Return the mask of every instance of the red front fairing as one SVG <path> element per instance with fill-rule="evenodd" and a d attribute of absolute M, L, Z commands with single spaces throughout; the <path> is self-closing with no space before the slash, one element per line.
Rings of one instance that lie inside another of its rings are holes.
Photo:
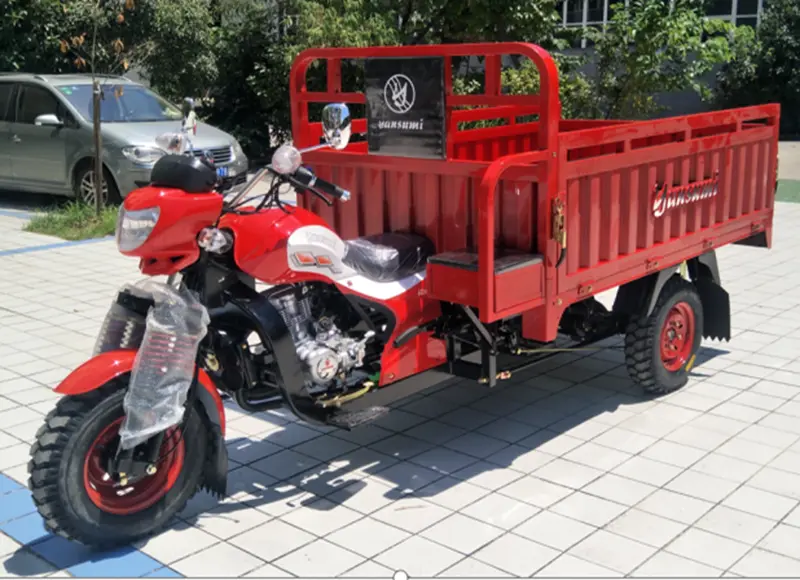
<path fill-rule="evenodd" d="M 199 248 L 197 244 L 197 236 L 203 228 L 214 224 L 220 216 L 223 204 L 223 196 L 217 193 L 189 194 L 177 189 L 154 187 L 145 187 L 134 191 L 126 198 L 123 205 L 125 209 L 131 211 L 156 207 L 160 208 L 159 218 L 153 231 L 143 245 L 132 251 L 122 252 L 124 255 L 140 257 L 140 269 L 144 275 L 170 275 L 178 272 L 195 262 L 199 256 Z"/>
<path fill-rule="evenodd" d="M 242 271 L 260 281 L 273 285 L 311 281 L 331 282 L 327 278 L 311 273 L 299 273 L 290 269 L 287 252 L 287 242 L 292 233 L 302 227 L 314 225 L 329 227 L 325 221 L 312 212 L 299 208 L 291 207 L 288 214 L 280 209 L 270 209 L 251 215 L 225 214 L 219 222 L 219 228 L 230 230 L 234 237 L 234 259 L 237 265 Z"/>

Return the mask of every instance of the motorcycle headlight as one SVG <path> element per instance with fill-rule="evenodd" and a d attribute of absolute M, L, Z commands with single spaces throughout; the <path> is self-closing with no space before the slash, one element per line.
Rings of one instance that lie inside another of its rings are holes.
<path fill-rule="evenodd" d="M 158 159 L 164 155 L 164 151 L 160 149 L 151 147 L 126 147 L 122 149 L 123 156 L 136 163 L 143 164 L 154 164 Z"/>
<path fill-rule="evenodd" d="M 134 250 L 141 246 L 147 239 L 155 227 L 157 223 L 160 213 L 160 208 L 156 207 L 139 210 L 127 211 L 123 204 L 119 211 L 116 229 L 116 241 L 119 250 L 125 252 Z"/>

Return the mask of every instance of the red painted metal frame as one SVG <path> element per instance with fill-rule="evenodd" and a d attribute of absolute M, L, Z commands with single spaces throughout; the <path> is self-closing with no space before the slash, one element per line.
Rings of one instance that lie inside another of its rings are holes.
<path fill-rule="evenodd" d="M 777 153 L 779 105 L 768 105 L 648 121 L 561 120 L 557 72 L 550 56 L 538 46 L 519 43 L 308 50 L 295 59 L 291 80 L 294 143 L 301 147 L 318 144 L 321 134 L 320 123 L 308 120 L 308 103 L 340 102 L 365 103 L 362 92 L 341 92 L 341 61 L 380 57 L 445 57 L 447 152 L 445 161 L 369 156 L 365 142 L 353 143 L 343 151 L 316 151 L 306 156 L 319 175 L 353 191 L 352 201 L 329 208 L 305 197 L 299 203 L 320 215 L 344 239 L 386 231 L 412 230 L 430 237 L 440 252 L 473 247 L 480 257 L 477 275 L 464 275 L 465 293 L 478 307 L 481 320 L 488 322 L 523 313 L 523 334 L 537 340 L 554 340 L 562 313 L 569 304 L 764 230 L 770 243 Z M 496 245 L 544 255 L 544 300 L 539 292 L 509 308 L 497 299 L 494 253 Z M 674 208 L 658 219 L 652 211 L 656 181 L 674 188 L 710 178 L 719 171 L 719 195 Z M 541 78 L 541 95 L 503 96 L 500 85 L 500 58 L 510 54 L 527 56 L 538 68 Z M 452 89 L 452 57 L 484 56 L 487 67 L 484 95 L 454 95 Z M 556 199 L 564 204 L 568 239 L 567 261 L 555 269 L 562 248 L 553 240 L 551 210 Z M 315 60 L 327 60 L 328 87 L 324 92 L 308 92 L 305 73 Z M 487 119 L 506 119 L 502 127 L 461 130 L 461 123 Z M 454 269 L 429 267 L 429 278 L 454 274 Z M 355 119 L 354 132 L 366 131 L 365 119 Z M 536 121 L 520 122 L 520 116 L 539 115 Z M 459 111 L 465 105 L 485 108 Z"/>

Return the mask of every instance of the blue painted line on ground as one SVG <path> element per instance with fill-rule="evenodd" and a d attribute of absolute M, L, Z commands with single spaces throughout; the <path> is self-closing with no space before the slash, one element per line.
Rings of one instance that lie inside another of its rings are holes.
<path fill-rule="evenodd" d="M 25 220 L 29 220 L 33 218 L 36 214 L 30 212 L 19 210 L 0 210 L 0 216 L 7 217 L 11 217 Z"/>
<path fill-rule="evenodd" d="M 101 238 L 96 238 L 85 240 L 59 242 L 55 243 L 35 246 L 30 246 L 5 250 L 0 250 L 0 257 L 14 255 L 43 251 L 58 249 L 75 246 L 104 242 L 109 241 L 114 239 L 113 235 Z"/>
<path fill-rule="evenodd" d="M 105 552 L 99 552 L 82 545 L 53 535 L 45 529 L 42 518 L 36 510 L 31 493 L 23 486 L 7 476 L 0 474 L 0 532 L 20 543 L 28 550 L 61 570 L 65 570 L 77 577 L 89 577 L 104 578 L 127 577 L 179 578 L 183 576 L 155 559 L 132 547 L 127 547 Z M 24 570 L 15 570 L 18 575 L 30 575 Z M 11 565 L 13 556 L 8 556 L 7 565 Z"/>

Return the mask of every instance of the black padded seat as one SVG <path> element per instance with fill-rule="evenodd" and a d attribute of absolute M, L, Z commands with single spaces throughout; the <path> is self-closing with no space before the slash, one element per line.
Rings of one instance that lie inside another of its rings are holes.
<path fill-rule="evenodd" d="M 425 269 L 428 258 L 435 253 L 435 246 L 427 237 L 411 233 L 383 233 L 346 241 L 346 252 L 343 260 L 345 264 L 365 277 L 377 282 L 390 282 L 400 280 Z"/>

